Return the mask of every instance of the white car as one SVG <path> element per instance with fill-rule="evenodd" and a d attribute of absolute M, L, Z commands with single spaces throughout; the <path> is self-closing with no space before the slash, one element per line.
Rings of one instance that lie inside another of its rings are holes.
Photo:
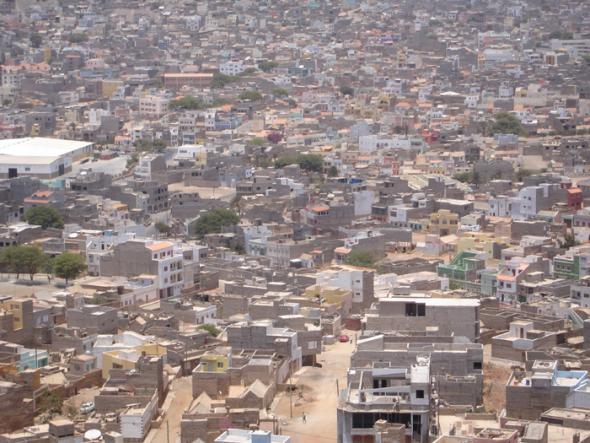
<path fill-rule="evenodd" d="M 84 414 L 88 414 L 94 411 L 95 409 L 95 405 L 93 401 L 89 401 L 81 404 L 80 411 L 80 413 Z"/>

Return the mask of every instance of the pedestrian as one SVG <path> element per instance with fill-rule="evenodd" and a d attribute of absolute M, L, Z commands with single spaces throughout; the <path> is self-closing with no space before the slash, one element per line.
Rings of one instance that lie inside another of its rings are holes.
<path fill-rule="evenodd" d="M 302 414 L 302 419 L 303 423 L 306 423 L 306 415 L 304 411 Z"/>

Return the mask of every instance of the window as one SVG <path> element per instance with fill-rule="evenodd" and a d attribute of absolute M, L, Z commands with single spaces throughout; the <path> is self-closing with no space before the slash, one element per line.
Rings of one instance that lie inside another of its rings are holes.
<path fill-rule="evenodd" d="M 406 303 L 405 308 L 405 312 L 406 316 L 416 316 L 416 304 L 414 303 Z"/>
<path fill-rule="evenodd" d="M 424 390 L 416 390 L 416 398 L 419 399 L 423 399 L 424 397 Z"/>
<path fill-rule="evenodd" d="M 476 370 L 481 370 L 482 368 L 482 362 L 473 362 L 473 369 Z"/>
<path fill-rule="evenodd" d="M 217 367 L 219 368 L 223 368 L 224 365 L 223 362 L 217 362 Z"/>
<path fill-rule="evenodd" d="M 420 316 L 425 316 L 425 304 L 417 304 L 417 315 Z"/>

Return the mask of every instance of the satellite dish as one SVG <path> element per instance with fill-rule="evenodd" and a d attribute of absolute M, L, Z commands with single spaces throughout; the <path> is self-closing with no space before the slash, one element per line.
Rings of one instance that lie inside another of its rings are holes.
<path fill-rule="evenodd" d="M 86 431 L 84 434 L 84 440 L 87 441 L 94 441 L 99 439 L 103 436 L 102 435 L 101 431 L 97 429 L 93 429 Z"/>

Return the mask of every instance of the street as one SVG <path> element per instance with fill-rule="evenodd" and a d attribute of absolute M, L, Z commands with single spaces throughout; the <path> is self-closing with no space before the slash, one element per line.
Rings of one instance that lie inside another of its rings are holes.
<path fill-rule="evenodd" d="M 275 401 L 273 413 L 280 417 L 280 423 L 281 433 L 291 437 L 292 443 L 306 443 L 311 441 L 324 442 L 336 442 L 336 435 L 337 379 L 339 389 L 346 388 L 346 377 L 347 369 L 350 363 L 350 356 L 354 348 L 353 342 L 345 343 L 337 343 L 327 346 L 318 358 L 318 362 L 322 364 L 323 368 L 313 367 L 304 367 L 294 374 L 292 381 L 299 389 L 293 393 L 293 419 L 290 418 L 289 393 L 281 393 Z M 304 411 L 306 418 L 304 423 L 303 416 Z M 351 337 L 355 334 L 347 333 Z M 303 398 L 299 397 L 301 391 Z"/>

